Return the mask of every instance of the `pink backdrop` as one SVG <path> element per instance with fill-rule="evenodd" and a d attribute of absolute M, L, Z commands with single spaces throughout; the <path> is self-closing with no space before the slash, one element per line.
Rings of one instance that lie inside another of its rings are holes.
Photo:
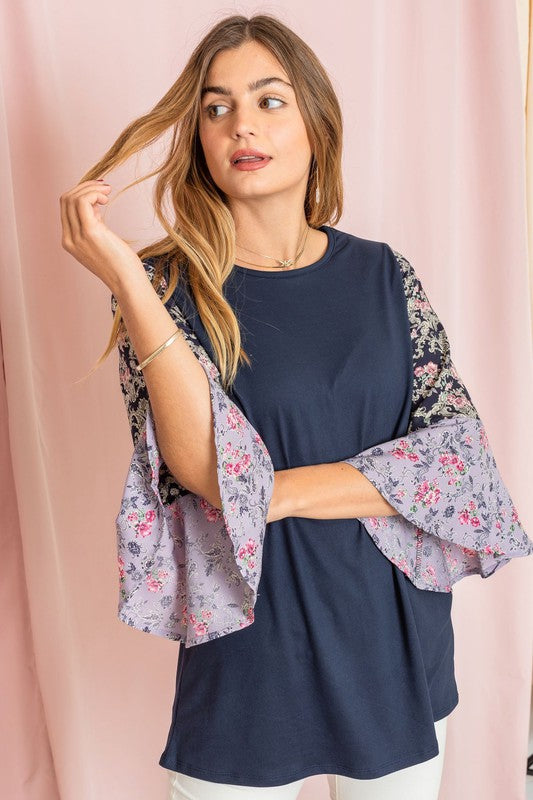
<path fill-rule="evenodd" d="M 0 753 L 3 796 L 12 800 L 121 800 L 166 797 L 166 773 L 157 763 L 166 741 L 173 700 L 177 644 L 138 632 L 117 621 L 118 580 L 114 522 L 130 456 L 130 437 L 118 382 L 116 353 L 89 380 L 76 384 L 105 348 L 111 322 L 108 290 L 60 247 L 59 199 L 102 154 L 129 121 L 150 109 L 175 79 L 195 43 L 214 22 L 230 13 L 276 13 L 314 47 L 332 77 L 344 110 L 346 209 L 338 227 L 364 237 L 385 240 L 411 260 L 450 336 L 454 360 L 484 421 L 501 473 L 530 536 L 533 530 L 530 455 L 533 450 L 531 344 L 528 271 L 523 108 L 517 16 L 514 0 L 457 0 L 444 3 L 403 0 L 358 0 L 337 6 L 299 2 L 277 5 L 204 3 L 200 6 L 167 0 L 72 3 L 61 0 L 20 0 L 0 6 L 0 160 L 2 170 L 0 259 L 2 264 L 0 306 L 4 375 L 0 394 L 2 454 L 2 549 L 3 639 Z M 524 796 L 532 652 L 531 621 L 533 559 L 518 559 L 487 581 L 473 576 L 455 585 L 453 611 L 460 704 L 450 717 L 441 800 L 518 800 Z M 125 194 L 107 213 L 107 224 L 138 247 L 156 237 L 148 183 Z M 150 168 L 158 149 L 109 176 L 114 191 Z M 325 776 L 311 776 L 303 786 L 301 800 L 327 798 Z"/>

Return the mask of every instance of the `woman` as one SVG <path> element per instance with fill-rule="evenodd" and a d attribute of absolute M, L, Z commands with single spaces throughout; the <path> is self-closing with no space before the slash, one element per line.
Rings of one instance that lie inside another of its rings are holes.
<path fill-rule="evenodd" d="M 171 726 L 159 764 L 169 770 L 169 798 L 296 798 L 306 775 L 327 774 L 331 798 L 437 800 L 443 762 L 447 718 L 459 701 L 454 675 L 451 584 L 468 574 L 490 575 L 513 557 L 533 552 L 493 460 L 479 416 L 451 360 L 446 334 L 409 262 L 390 246 L 333 228 L 342 214 L 341 111 L 325 69 L 304 42 L 272 15 L 232 16 L 219 22 L 196 47 L 180 77 L 152 111 L 130 125 L 100 162 L 62 199 L 63 246 L 111 289 L 114 326 L 106 356 L 118 341 L 121 381 L 135 448 L 117 521 L 121 586 L 120 618 L 131 626 L 181 642 Z M 104 225 L 97 206 L 108 202 L 110 186 L 95 181 L 173 126 L 176 132 L 156 186 L 155 206 L 168 236 L 136 253 Z M 176 218 L 171 224 L 160 209 L 167 190 Z"/>

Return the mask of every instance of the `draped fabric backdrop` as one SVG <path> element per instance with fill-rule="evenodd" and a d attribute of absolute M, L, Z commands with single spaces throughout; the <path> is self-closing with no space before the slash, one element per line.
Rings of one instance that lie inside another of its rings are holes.
<path fill-rule="evenodd" d="M 196 42 L 213 23 L 229 13 L 276 13 L 314 47 L 331 75 L 342 104 L 345 121 L 345 213 L 337 227 L 367 238 L 387 241 L 412 261 L 449 335 L 455 362 L 485 423 L 497 463 L 529 535 L 533 530 L 532 470 L 531 274 L 527 235 L 533 230 L 530 118 L 525 116 L 532 14 L 526 0 L 434 0 L 355 0 L 351 4 L 289 3 L 189 4 L 173 0 L 70 3 L 65 0 L 21 0 L 0 6 L 1 307 L 2 381 L 2 560 L 1 756 L 2 796 L 14 800 L 121 800 L 166 797 L 166 772 L 157 764 L 167 736 L 174 690 L 177 644 L 127 627 L 117 619 L 118 575 L 114 522 L 131 453 L 130 435 L 118 382 L 116 352 L 90 379 L 77 383 L 105 348 L 111 323 L 108 289 L 61 248 L 59 199 L 103 153 L 127 123 L 151 108 L 175 79 Z M 441 800 L 520 800 L 524 794 L 532 655 L 533 559 L 517 559 L 489 580 L 471 577 L 454 586 L 453 614 L 460 703 L 449 721 Z M 157 237 L 149 181 L 125 194 L 107 210 L 106 222 L 137 248 Z M 114 192 L 156 164 L 162 144 L 108 176 Z M 300 796 L 309 800 L 327 797 L 325 776 L 308 777 Z"/>

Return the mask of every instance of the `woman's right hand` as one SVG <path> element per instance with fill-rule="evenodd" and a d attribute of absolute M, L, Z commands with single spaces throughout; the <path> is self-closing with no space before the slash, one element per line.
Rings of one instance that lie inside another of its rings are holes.
<path fill-rule="evenodd" d="M 60 196 L 62 231 L 62 247 L 84 266 L 105 283 L 113 293 L 121 278 L 132 270 L 145 271 L 141 261 L 133 249 L 122 239 L 108 228 L 102 219 L 98 205 L 107 203 L 111 186 L 95 179 L 82 182 Z"/>

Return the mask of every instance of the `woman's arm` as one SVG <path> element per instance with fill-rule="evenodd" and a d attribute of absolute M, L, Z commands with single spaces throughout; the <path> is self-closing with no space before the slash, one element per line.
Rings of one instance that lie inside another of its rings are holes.
<path fill-rule="evenodd" d="M 217 478 L 215 443 L 208 380 L 204 370 L 182 335 L 166 348 L 143 369 L 143 376 L 148 392 L 156 429 L 156 435 L 160 451 L 168 468 L 182 486 L 203 497 L 216 507 L 222 508 Z M 154 289 L 140 260 L 141 270 L 130 271 L 122 278 L 118 274 L 112 293 L 118 302 L 131 344 L 139 363 L 176 331 L 176 324 Z"/>
<path fill-rule="evenodd" d="M 345 462 L 333 462 L 298 467 L 275 472 L 275 482 L 274 495 L 279 518 L 289 516 L 323 519 L 339 519 L 395 515 L 399 513 L 361 472 Z"/>

